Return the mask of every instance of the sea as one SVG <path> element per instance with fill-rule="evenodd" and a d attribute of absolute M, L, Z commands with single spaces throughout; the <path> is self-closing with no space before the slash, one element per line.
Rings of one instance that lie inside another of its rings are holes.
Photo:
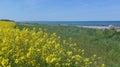
<path fill-rule="evenodd" d="M 59 25 L 72 26 L 107 26 L 111 25 L 116 26 L 120 26 L 120 21 L 24 21 L 21 23 L 33 23 L 42 24 L 55 25 Z"/>

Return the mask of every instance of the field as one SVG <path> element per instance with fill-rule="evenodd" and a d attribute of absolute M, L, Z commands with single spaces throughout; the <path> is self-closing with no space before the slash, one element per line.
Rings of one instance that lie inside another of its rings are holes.
<path fill-rule="evenodd" d="M 57 33 L 58 36 L 61 36 L 62 41 L 63 39 L 68 40 L 70 38 L 72 38 L 72 42 L 71 40 L 72 43 L 77 43 L 79 47 L 77 48 L 84 49 L 86 53 L 86 56 L 90 56 L 94 54 L 96 54 L 101 57 L 102 57 L 102 58 L 101 62 L 106 64 L 106 67 L 119 67 L 120 65 L 120 32 L 117 32 L 113 30 L 98 30 L 94 29 L 82 28 L 77 27 L 65 26 L 55 26 L 35 24 L 26 25 L 22 25 L 18 24 L 18 26 L 21 30 L 24 27 L 31 29 L 34 27 L 36 27 L 37 30 L 39 27 L 43 29 L 45 29 L 46 32 L 53 33 L 53 32 Z"/>
<path fill-rule="evenodd" d="M 0 23 L 1 27 L 0 28 L 0 65 L 3 67 L 119 67 L 120 65 L 120 32 L 117 32 L 113 30 L 98 30 L 94 29 L 82 28 L 71 26 L 55 26 L 36 24 L 18 24 L 20 23 L 15 24 L 12 23 L 13 26 L 9 25 L 6 27 L 2 26 L 4 22 L 2 23 Z"/>

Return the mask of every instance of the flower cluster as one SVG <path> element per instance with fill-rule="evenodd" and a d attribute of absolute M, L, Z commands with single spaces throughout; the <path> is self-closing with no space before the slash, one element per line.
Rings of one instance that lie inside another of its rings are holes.
<path fill-rule="evenodd" d="M 85 54 L 85 51 L 77 48 L 78 47 L 77 44 L 73 43 L 70 42 L 71 38 L 70 40 L 61 40 L 61 38 L 60 37 L 55 34 L 57 33 L 50 34 L 45 32 L 41 29 L 38 29 L 40 30 L 36 32 L 35 29 L 30 30 L 26 28 L 25 28 L 22 30 L 21 30 L 17 28 L 9 28 L 9 25 L 7 28 L 1 27 L 0 30 L 0 66 L 3 67 L 102 67 L 100 66 L 104 67 L 105 65 L 99 62 L 98 57 L 96 55 L 90 56 L 92 57 L 87 57 L 83 54 Z"/>

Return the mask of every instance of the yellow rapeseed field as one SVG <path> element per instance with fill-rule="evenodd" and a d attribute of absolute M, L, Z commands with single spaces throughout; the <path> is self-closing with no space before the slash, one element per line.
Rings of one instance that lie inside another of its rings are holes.
<path fill-rule="evenodd" d="M 85 51 L 83 49 L 79 49 L 77 48 L 77 44 L 73 43 L 70 43 L 72 39 L 71 38 L 67 40 L 61 40 L 59 36 L 56 35 L 56 33 L 50 34 L 45 32 L 41 29 L 38 29 L 40 30 L 36 32 L 35 29 L 31 30 L 25 28 L 22 30 L 21 30 L 17 28 L 12 28 L 16 25 L 14 24 L 16 23 L 0 22 L 0 67 L 102 67 L 106 66 L 104 64 L 100 62 L 100 57 L 94 54 L 94 55 L 90 57 L 86 57 L 85 55 Z"/>
<path fill-rule="evenodd" d="M 7 21 L 0 21 L 0 27 L 8 28 L 6 27 L 12 28 L 16 26 L 17 25 L 13 22 Z"/>

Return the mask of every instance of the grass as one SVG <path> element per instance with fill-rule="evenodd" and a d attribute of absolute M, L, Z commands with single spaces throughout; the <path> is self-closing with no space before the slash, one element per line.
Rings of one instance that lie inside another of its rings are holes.
<path fill-rule="evenodd" d="M 53 32 L 57 33 L 57 35 L 61 36 L 61 38 L 62 40 L 72 38 L 72 41 L 70 41 L 76 43 L 80 46 L 77 48 L 84 49 L 85 49 L 86 53 L 87 53 L 86 56 L 90 56 L 91 55 L 96 54 L 101 57 L 102 57 L 101 63 L 102 62 L 106 64 L 106 67 L 120 67 L 120 32 L 117 32 L 113 30 L 98 30 L 94 29 L 82 28 L 71 26 L 55 26 L 36 24 L 17 24 L 18 28 L 23 29 L 25 27 L 31 29 L 35 27 L 37 32 L 38 28 L 43 28 L 46 32 L 53 33 Z"/>

